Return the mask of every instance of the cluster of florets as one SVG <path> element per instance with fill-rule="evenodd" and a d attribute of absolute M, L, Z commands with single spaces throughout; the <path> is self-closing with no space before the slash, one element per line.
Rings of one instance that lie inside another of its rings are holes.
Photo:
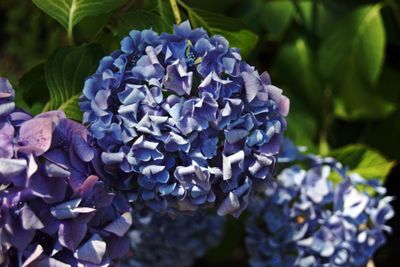
<path fill-rule="evenodd" d="M 223 237 L 225 218 L 216 215 L 212 215 L 201 212 L 198 212 L 192 216 L 179 216 L 175 218 L 168 217 L 167 215 L 162 216 L 152 213 L 133 213 L 133 223 L 136 227 L 129 234 L 133 256 L 132 258 L 126 261 L 127 266 L 138 267 L 150 267 L 154 266 L 171 267 L 183 267 L 190 266 L 196 259 L 201 257 L 211 248 L 217 245 Z"/>
<path fill-rule="evenodd" d="M 349 173 L 342 165 L 331 158 L 322 158 L 315 156 L 303 157 L 302 163 L 312 163 L 308 169 L 295 166 L 284 169 L 265 191 L 265 195 L 256 201 L 250 211 L 251 215 L 247 223 L 247 234 L 246 243 L 250 258 L 250 265 L 255 267 L 262 266 L 365 266 L 368 261 L 379 247 L 385 242 L 385 232 L 391 229 L 384 224 L 394 215 L 390 202 L 392 198 L 385 196 L 385 190 L 376 180 L 366 180 L 356 173 Z M 340 180 L 335 184 L 330 180 Z"/>
<path fill-rule="evenodd" d="M 121 194 L 108 193 L 89 162 L 95 159 L 95 151 L 90 147 L 87 129 L 82 125 L 66 118 L 63 112 L 57 111 L 44 113 L 34 117 L 15 108 L 13 101 L 14 91 L 7 80 L 0 78 L 0 253 L 0 266 L 76 266 L 80 264 L 87 266 L 106 266 L 121 258 L 129 249 L 129 240 L 123 236 L 131 224 L 130 206 Z"/>
<path fill-rule="evenodd" d="M 289 102 L 280 89 L 272 85 L 269 76 L 266 72 L 260 75 L 254 68 L 241 59 L 238 49 L 230 48 L 227 40 L 221 36 L 209 36 L 202 28 L 192 29 L 187 21 L 174 28 L 173 34 L 164 33 L 159 35 L 151 30 L 133 31 L 121 41 L 121 49 L 102 59 L 96 73 L 86 80 L 80 103 L 84 116 L 83 121 L 89 128 L 98 146 L 103 152 L 101 156 L 106 172 L 114 179 L 114 183 L 118 188 L 137 193 L 137 200 L 159 211 L 193 211 L 205 206 L 216 206 L 219 215 L 232 214 L 236 217 L 247 207 L 250 195 L 256 186 L 266 183 L 273 173 L 280 142 L 286 123 L 284 116 L 288 114 Z"/>

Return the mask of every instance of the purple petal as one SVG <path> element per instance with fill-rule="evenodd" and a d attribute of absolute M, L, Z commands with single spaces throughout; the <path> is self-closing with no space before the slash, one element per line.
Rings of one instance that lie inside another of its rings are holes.
<path fill-rule="evenodd" d="M 68 220 L 68 221 L 61 223 L 58 232 L 60 244 L 68 248 L 72 251 L 74 252 L 76 250 L 80 243 L 84 238 L 86 234 L 87 230 L 87 225 L 72 220 Z"/>
<path fill-rule="evenodd" d="M 0 175 L 5 177 L 9 177 L 11 179 L 12 177 L 17 175 L 23 172 L 27 168 L 27 164 L 26 160 L 20 159 L 10 159 L 0 158 Z"/>
<path fill-rule="evenodd" d="M 67 170 L 56 164 L 46 161 L 45 164 L 45 168 L 46 172 L 49 177 L 54 177 L 63 178 L 68 177 L 71 173 Z"/>
<path fill-rule="evenodd" d="M 21 216 L 22 226 L 25 230 L 29 230 L 40 229 L 44 228 L 44 226 L 43 224 L 33 211 L 30 208 L 26 203 L 21 210 Z"/>
<path fill-rule="evenodd" d="M 18 249 L 22 251 L 26 249 L 26 248 L 32 240 L 35 234 L 35 230 L 24 230 L 22 226 L 20 220 L 12 220 L 11 226 L 10 239 L 11 244 L 15 246 Z"/>
<path fill-rule="evenodd" d="M 115 235 L 109 235 L 111 236 L 105 238 L 105 242 L 107 243 L 107 252 L 112 259 L 119 259 L 125 257 L 129 250 L 130 239 L 127 237 L 122 238 L 114 236 Z"/>
<path fill-rule="evenodd" d="M 279 104 L 279 111 L 282 115 L 283 116 L 287 116 L 289 114 L 290 106 L 290 99 L 287 97 L 282 95 Z"/>
<path fill-rule="evenodd" d="M 14 91 L 10 83 L 6 78 L 0 77 L 0 99 L 3 98 L 13 97 L 14 95 Z"/>
<path fill-rule="evenodd" d="M 240 208 L 240 202 L 237 196 L 231 192 L 229 194 L 224 200 L 219 207 L 217 211 L 217 214 L 220 216 L 224 216 L 231 213 Z"/>
<path fill-rule="evenodd" d="M 104 255 L 106 251 L 106 244 L 103 240 L 98 234 L 94 234 L 90 240 L 89 240 L 77 250 L 74 254 L 74 255 L 77 259 L 89 262 L 95 264 L 101 264 Z"/>
<path fill-rule="evenodd" d="M 6 123 L 2 125 L 0 123 L 0 157 L 3 158 L 10 158 L 12 157 L 14 153 L 13 149 L 14 147 L 13 143 L 14 135 L 14 128 L 11 124 L 7 123 Z"/>
<path fill-rule="evenodd" d="M 94 211 L 95 211 L 95 209 L 87 207 L 78 207 L 81 201 L 81 199 L 73 199 L 75 200 L 68 201 L 51 208 L 51 214 L 55 217 L 60 220 L 75 218 L 81 213 L 90 213 Z"/>
<path fill-rule="evenodd" d="M 132 223 L 132 217 L 130 213 L 131 212 L 126 212 L 123 214 L 117 219 L 108 225 L 104 230 L 113 233 L 118 236 L 122 237 L 129 229 Z"/>
<path fill-rule="evenodd" d="M 261 86 L 260 81 L 257 77 L 249 73 L 245 72 L 244 71 L 241 75 L 243 79 L 245 87 L 246 93 L 247 101 L 250 102 L 255 99 L 255 98 L 260 90 Z"/>
<path fill-rule="evenodd" d="M 29 257 L 25 260 L 22 266 L 23 267 L 30 267 L 34 266 L 37 261 L 43 253 L 44 251 L 42 246 L 41 245 L 37 245 L 35 249 Z"/>
<path fill-rule="evenodd" d="M 50 179 L 47 177 L 42 176 L 39 172 L 35 172 L 29 180 L 29 185 L 35 195 L 43 198 L 43 200 L 49 203 L 56 203 L 61 201 L 64 199 L 67 188 L 67 183 L 62 179 Z"/>
<path fill-rule="evenodd" d="M 53 128 L 53 124 L 51 118 L 34 118 L 34 119 L 24 122 L 20 128 L 18 141 L 19 145 L 18 151 L 29 154 L 33 153 L 37 156 L 41 155 L 49 149 L 51 144 Z"/>
<path fill-rule="evenodd" d="M 94 152 L 93 149 L 84 138 L 80 135 L 76 134 L 77 135 L 74 135 L 72 140 L 75 152 L 82 161 L 87 162 L 91 161 L 92 160 L 94 156 Z"/>
<path fill-rule="evenodd" d="M 118 164 L 122 162 L 124 157 L 124 153 L 122 152 L 118 152 L 114 153 L 110 152 L 103 152 L 101 155 L 102 160 L 105 164 L 109 165 L 114 164 Z"/>

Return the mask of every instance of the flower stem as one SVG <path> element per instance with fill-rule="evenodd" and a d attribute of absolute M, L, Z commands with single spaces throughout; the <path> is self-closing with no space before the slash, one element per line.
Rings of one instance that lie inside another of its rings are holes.
<path fill-rule="evenodd" d="M 70 25 L 68 27 L 67 35 L 69 44 L 72 45 L 74 45 L 74 40 L 73 31 L 73 27 L 74 26 Z"/>
<path fill-rule="evenodd" d="M 325 156 L 328 154 L 330 149 L 328 141 L 328 135 L 330 127 L 331 126 L 333 113 L 332 108 L 332 94 L 330 88 L 326 88 L 324 91 L 323 99 L 322 122 L 321 128 L 319 136 L 319 154 Z"/>
<path fill-rule="evenodd" d="M 170 0 L 170 4 L 173 12 L 176 23 L 179 24 L 181 23 L 181 16 L 179 10 L 178 4 L 177 4 L 176 0 Z"/>

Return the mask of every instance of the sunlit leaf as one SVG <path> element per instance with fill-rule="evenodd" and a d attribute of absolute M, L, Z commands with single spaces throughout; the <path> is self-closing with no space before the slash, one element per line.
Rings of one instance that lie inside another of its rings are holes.
<path fill-rule="evenodd" d="M 98 15 L 110 12 L 112 10 L 122 5 L 126 0 L 55 0 L 33 0 L 33 3 L 37 5 L 41 9 L 50 16 L 59 22 L 66 30 L 70 30 L 85 17 Z"/>
<path fill-rule="evenodd" d="M 384 99 L 381 95 L 377 94 L 366 94 L 353 92 L 347 96 L 345 95 L 335 100 L 335 106 L 334 110 L 335 116 L 341 118 L 345 120 L 378 119 L 388 116 L 396 110 L 396 104 L 389 100 Z"/>
<path fill-rule="evenodd" d="M 301 146 L 306 146 L 309 152 L 315 151 L 314 145 L 318 137 L 318 126 L 316 118 L 310 113 L 305 110 L 300 109 L 295 112 L 290 112 L 287 119 L 288 127 L 285 133 L 285 136 L 289 137 L 296 145 Z M 293 104 L 291 108 L 293 109 Z"/>
<path fill-rule="evenodd" d="M 397 71 L 392 70 L 385 67 L 380 78 L 375 86 L 370 86 L 366 83 L 362 81 L 353 81 L 349 90 L 341 92 L 335 99 L 335 114 L 336 116 L 346 120 L 360 120 L 364 119 L 371 120 L 376 120 L 384 118 L 393 113 L 399 106 L 400 87 L 397 83 L 399 75 Z"/>
<path fill-rule="evenodd" d="M 333 151 L 329 154 L 350 168 L 350 172 L 355 172 L 359 174 L 365 178 L 378 178 L 384 180 L 395 163 L 386 159 L 378 152 L 366 146 L 358 144 L 353 145 L 349 145 Z"/>
<path fill-rule="evenodd" d="M 169 27 L 169 29 L 172 29 L 172 26 L 175 22 L 174 17 L 169 1 L 161 0 L 157 0 L 157 9 L 163 21 L 167 23 L 167 25 L 171 25 Z"/>
<path fill-rule="evenodd" d="M 294 8 L 291 0 L 284 0 L 282 1 L 262 1 L 261 12 L 262 17 L 260 19 L 262 23 L 266 28 L 271 36 L 275 38 L 280 38 L 288 27 L 291 21 L 292 17 L 294 13 Z"/>
<path fill-rule="evenodd" d="M 320 50 L 319 57 L 320 72 L 333 91 L 336 101 L 335 115 L 345 119 L 362 119 L 369 118 L 373 115 L 367 111 L 383 111 L 384 114 L 392 112 L 393 108 L 380 98 L 378 94 L 372 95 L 370 89 L 375 86 L 381 72 L 384 58 L 385 40 L 385 31 L 380 11 L 380 5 L 369 5 L 356 9 L 345 16 L 333 27 L 332 31 L 323 42 Z"/>
<path fill-rule="evenodd" d="M 349 75 L 356 79 L 367 79 L 372 83 L 376 81 L 379 75 L 383 63 L 385 39 L 385 32 L 383 22 L 380 13 L 380 5 L 366 6 L 355 10 L 338 22 L 328 38 L 325 39 L 322 45 L 320 53 L 321 65 L 321 72 L 327 78 L 336 77 L 340 80 L 345 80 Z"/>
<path fill-rule="evenodd" d="M 278 79 L 278 82 L 283 82 L 289 86 L 289 88 L 283 88 L 288 89 L 294 94 L 296 98 L 300 97 L 308 103 L 315 110 L 320 110 L 322 102 L 322 97 L 323 88 L 319 82 L 319 78 L 316 72 L 315 61 L 312 54 L 312 50 L 304 38 L 299 37 L 290 42 L 286 42 L 280 49 L 274 62 L 272 76 L 274 80 Z"/>

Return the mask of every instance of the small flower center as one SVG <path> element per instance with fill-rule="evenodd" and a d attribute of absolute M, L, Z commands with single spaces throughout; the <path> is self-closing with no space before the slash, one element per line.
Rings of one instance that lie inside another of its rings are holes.
<path fill-rule="evenodd" d="M 303 216 L 300 215 L 296 217 L 296 223 L 299 224 L 303 224 L 306 220 L 307 219 Z"/>

